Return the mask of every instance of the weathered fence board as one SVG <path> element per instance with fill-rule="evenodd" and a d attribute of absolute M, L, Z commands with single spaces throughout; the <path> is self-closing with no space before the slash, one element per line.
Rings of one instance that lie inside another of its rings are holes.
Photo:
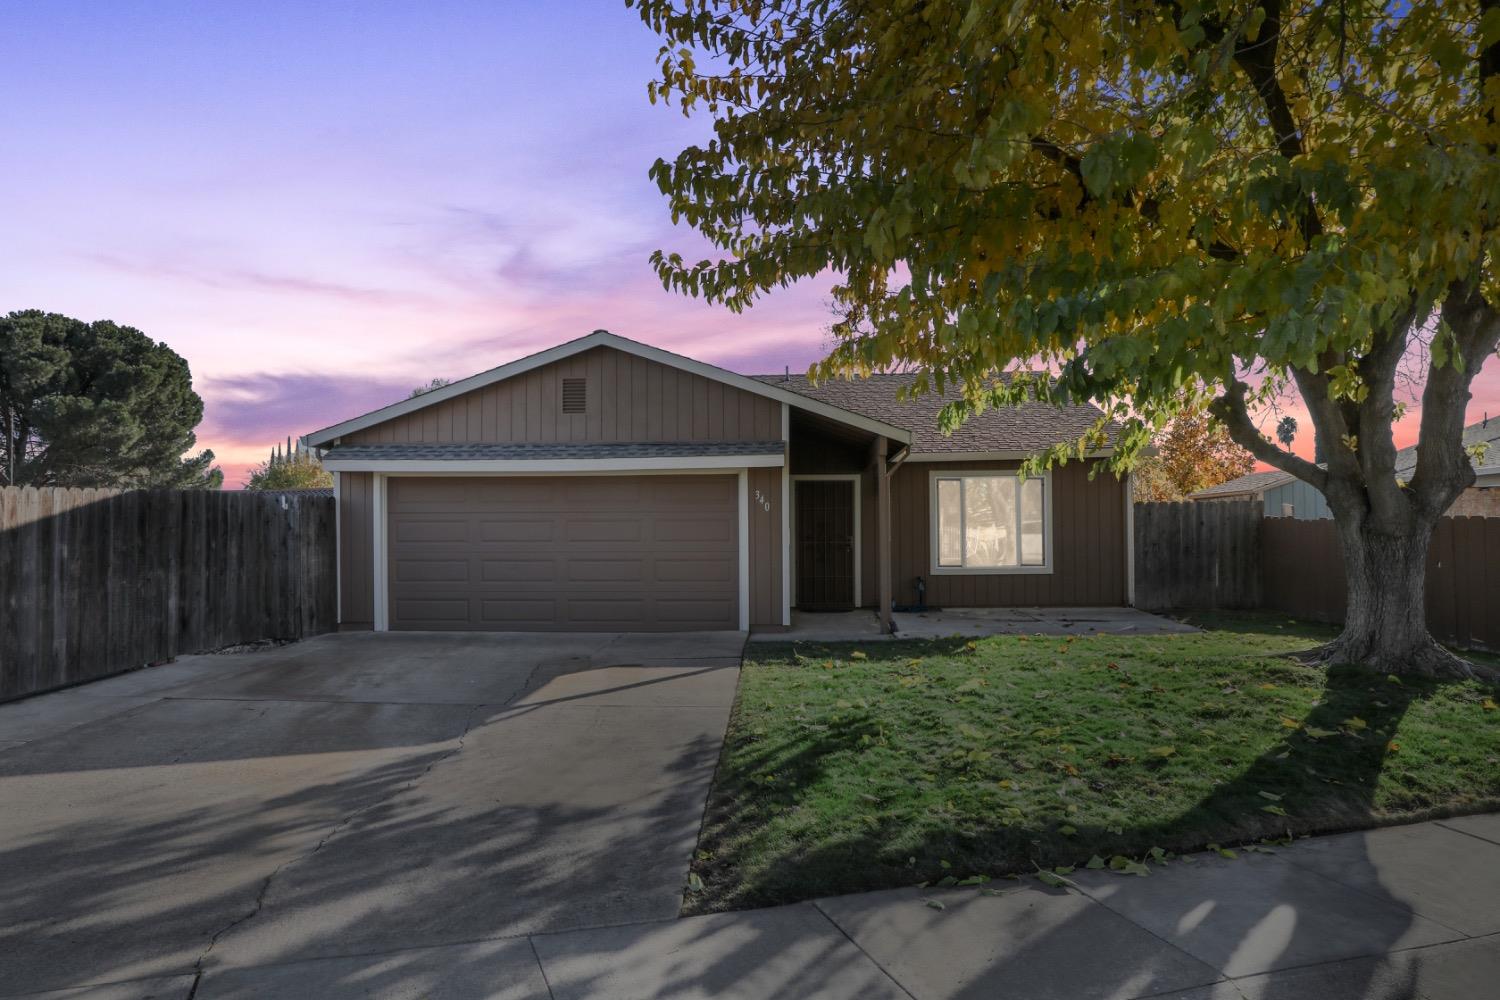
<path fill-rule="evenodd" d="M 294 639 L 335 628 L 334 509 L 331 498 L 206 491 L 0 488 L 0 701 L 92 679 L 193 652 L 264 639 Z"/>
<path fill-rule="evenodd" d="M 1343 621 L 1348 597 L 1334 521 L 1261 516 L 1260 504 L 1251 502 L 1138 503 L 1134 509 L 1136 532 L 1136 606 L 1149 610 L 1267 607 L 1295 617 L 1336 623 Z M 1438 524 L 1429 551 L 1426 580 L 1426 604 L 1429 629 L 1438 639 L 1462 647 L 1500 649 L 1500 517 L 1444 517 Z"/>
<path fill-rule="evenodd" d="M 1186 608 L 1246 608 L 1259 606 L 1262 585 L 1256 556 L 1260 544 L 1261 504 L 1249 501 L 1228 501 L 1212 503 L 1142 503 L 1134 507 L 1136 606 L 1147 609 Z"/>

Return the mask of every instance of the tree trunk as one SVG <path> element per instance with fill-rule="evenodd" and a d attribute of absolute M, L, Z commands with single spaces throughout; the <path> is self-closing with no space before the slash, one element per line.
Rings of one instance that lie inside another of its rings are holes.
<path fill-rule="evenodd" d="M 1313 652 L 1317 662 L 1353 664 L 1384 673 L 1444 677 L 1475 677 L 1474 666 L 1440 646 L 1428 632 L 1425 609 L 1425 576 L 1427 552 L 1436 522 L 1414 516 L 1403 531 L 1380 530 L 1368 517 L 1356 516 L 1337 518 L 1347 585 L 1347 608 L 1343 632 L 1335 641 Z"/>

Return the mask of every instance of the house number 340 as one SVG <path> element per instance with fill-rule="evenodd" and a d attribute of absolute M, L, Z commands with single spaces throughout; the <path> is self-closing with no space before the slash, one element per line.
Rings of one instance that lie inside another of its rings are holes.
<path fill-rule="evenodd" d="M 762 507 L 764 511 L 769 512 L 771 509 L 771 500 L 759 490 L 755 490 L 754 496 L 756 503 Z"/>

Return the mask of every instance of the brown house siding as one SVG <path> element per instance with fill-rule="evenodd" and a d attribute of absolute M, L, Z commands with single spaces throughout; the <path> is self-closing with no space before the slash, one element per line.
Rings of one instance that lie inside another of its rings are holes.
<path fill-rule="evenodd" d="M 340 627 L 346 629 L 368 629 L 374 624 L 372 574 L 374 511 L 373 498 L 373 475 L 367 472 L 339 472 L 339 519 Z"/>
<path fill-rule="evenodd" d="M 1090 482 L 1088 465 L 1075 462 L 1052 471 L 1052 517 L 1053 573 L 932 575 L 930 556 L 929 474 L 934 471 L 1014 470 L 1020 463 L 1012 461 L 983 462 L 907 462 L 898 468 L 892 479 L 893 598 L 898 605 L 914 603 L 916 576 L 927 579 L 926 603 L 936 607 L 1033 606 L 1109 606 L 1126 604 L 1125 525 L 1125 489 L 1119 478 L 1102 471 Z M 866 570 L 865 604 L 873 604 L 868 567 L 874 555 L 872 538 L 863 553 Z M 873 506 L 866 496 L 866 524 Z"/>
<path fill-rule="evenodd" d="M 345 436 L 345 444 L 509 442 L 525 443 L 687 441 L 772 441 L 781 439 L 781 403 L 718 382 L 603 346 Z M 588 404 L 583 414 L 562 413 L 561 379 L 585 378 Z"/>
<path fill-rule="evenodd" d="M 782 622 L 782 591 L 783 573 L 781 468 L 753 468 L 748 471 L 750 584 L 750 622 L 752 626 L 780 626 Z M 757 501 L 757 491 L 762 499 Z"/>

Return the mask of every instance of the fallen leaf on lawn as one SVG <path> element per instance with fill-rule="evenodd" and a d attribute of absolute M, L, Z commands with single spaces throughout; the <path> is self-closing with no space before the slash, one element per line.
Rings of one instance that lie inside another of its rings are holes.
<path fill-rule="evenodd" d="M 982 885 L 990 880 L 988 876 L 981 874 L 977 874 L 958 881 L 956 884 L 961 887 L 969 887 Z"/>
<path fill-rule="evenodd" d="M 957 686 L 956 691 L 963 692 L 976 690 L 987 686 L 987 681 L 981 677 L 973 677 Z"/>
<path fill-rule="evenodd" d="M 1064 825 L 1059 828 L 1059 833 L 1065 836 L 1071 837 L 1077 834 L 1077 828 L 1071 825 Z"/>
<path fill-rule="evenodd" d="M 945 904 L 938 900 L 934 899 L 928 899 L 924 901 L 924 905 L 930 908 L 940 911 L 946 909 Z"/>
<path fill-rule="evenodd" d="M 1159 847 L 1152 847 L 1148 853 L 1149 858 L 1162 865 L 1166 865 L 1169 854 L 1163 849 Z"/>
<path fill-rule="evenodd" d="M 1287 816 L 1286 810 L 1280 805 L 1269 804 L 1261 807 L 1261 811 L 1283 817 Z"/>
<path fill-rule="evenodd" d="M 1032 697 L 1037 700 L 1042 700 L 1051 696 L 1052 692 L 1048 690 L 1037 691 Z"/>
<path fill-rule="evenodd" d="M 1320 728 L 1315 726 L 1306 726 L 1303 730 L 1304 734 L 1313 739 L 1320 739 L 1329 737 L 1335 735 L 1335 731 Z"/>
<path fill-rule="evenodd" d="M 700 876 L 696 873 L 691 873 L 688 880 L 688 887 L 690 892 L 697 893 L 702 892 L 704 887 Z"/>
<path fill-rule="evenodd" d="M 1014 782 L 1010 779 L 1000 779 L 997 783 L 998 787 L 1006 790 L 1010 790 L 1014 788 Z"/>
<path fill-rule="evenodd" d="M 1391 753 L 1398 753 L 1401 747 L 1399 742 L 1392 740 L 1387 745 L 1387 751 Z"/>
<path fill-rule="evenodd" d="M 1258 689 L 1267 691 L 1276 690 L 1277 686 L 1271 683 L 1264 683 L 1259 685 L 1258 684 Z"/>
<path fill-rule="evenodd" d="M 939 864 L 942 869 L 947 870 L 951 869 L 952 866 L 950 862 L 944 859 L 940 859 Z"/>
<path fill-rule="evenodd" d="M 1352 730 L 1361 731 L 1367 728 L 1368 723 L 1360 717 L 1355 716 L 1345 720 L 1342 724 Z"/>
<path fill-rule="evenodd" d="M 856 649 L 849 654 L 851 660 L 858 661 L 863 661 L 869 659 L 866 653 Z"/>
<path fill-rule="evenodd" d="M 1174 756 L 1177 752 L 1175 746 L 1161 746 L 1148 749 L 1148 753 L 1159 758 L 1168 758 Z"/>
<path fill-rule="evenodd" d="M 1094 855 L 1085 863 L 1085 868 L 1091 870 L 1098 870 L 1106 867 L 1106 862 L 1099 855 Z"/>
<path fill-rule="evenodd" d="M 1055 866 L 1052 870 L 1055 874 L 1062 875 L 1071 875 L 1075 870 L 1075 866 Z"/>
<path fill-rule="evenodd" d="M 1233 850 L 1220 847 L 1215 849 L 1217 854 L 1225 858 L 1233 860 L 1238 858 L 1238 854 Z"/>
<path fill-rule="evenodd" d="M 936 884 L 939 887 L 948 887 L 957 885 L 958 881 L 956 877 L 949 875 L 939 880 Z"/>
<path fill-rule="evenodd" d="M 1492 697 L 1485 697 L 1481 703 L 1481 708 L 1485 711 L 1494 711 L 1500 707 Z"/>
<path fill-rule="evenodd" d="M 1284 796 L 1282 795 L 1262 790 L 1257 793 L 1259 796 L 1274 802 L 1280 802 Z"/>
<path fill-rule="evenodd" d="M 990 887 L 981 888 L 981 894 L 988 896 L 1003 896 L 1011 893 L 1017 890 L 1012 889 L 1002 889 Z"/>
<path fill-rule="evenodd" d="M 1298 720 L 1287 717 L 1281 717 L 1281 726 L 1288 729 L 1295 730 L 1302 728 L 1302 723 Z"/>

